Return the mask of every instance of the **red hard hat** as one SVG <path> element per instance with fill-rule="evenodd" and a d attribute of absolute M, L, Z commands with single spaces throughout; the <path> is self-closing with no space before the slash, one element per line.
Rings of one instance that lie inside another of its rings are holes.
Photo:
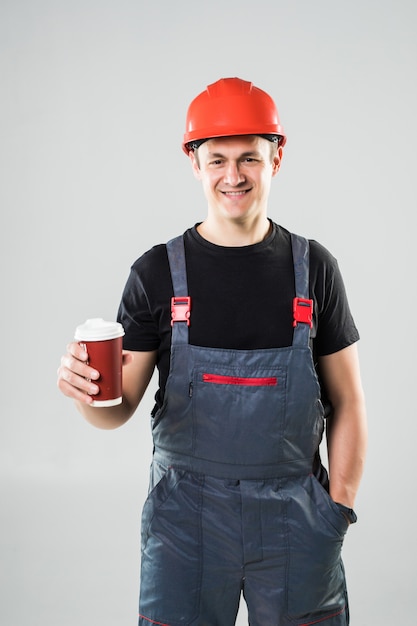
<path fill-rule="evenodd" d="M 275 103 L 267 93 L 256 87 L 250 82 L 237 78 L 223 78 L 210 85 L 192 101 L 188 109 L 186 120 L 186 130 L 184 135 L 182 147 L 187 154 L 203 140 L 216 137 L 243 135 L 277 135 L 279 146 L 284 146 L 286 139 Z"/>

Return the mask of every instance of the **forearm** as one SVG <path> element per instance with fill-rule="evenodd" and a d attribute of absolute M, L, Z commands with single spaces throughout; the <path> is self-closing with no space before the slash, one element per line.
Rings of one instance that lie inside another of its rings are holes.
<path fill-rule="evenodd" d="M 367 433 L 365 403 L 362 396 L 353 401 L 347 403 L 336 408 L 333 416 L 328 419 L 327 434 L 327 441 L 329 468 L 330 494 L 333 500 L 353 509 L 355 500 L 363 473 L 367 446 Z"/>

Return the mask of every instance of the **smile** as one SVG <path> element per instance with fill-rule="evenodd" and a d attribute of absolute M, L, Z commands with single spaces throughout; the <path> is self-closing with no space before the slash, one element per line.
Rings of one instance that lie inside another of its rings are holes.
<path fill-rule="evenodd" d="M 246 194 L 247 193 L 251 190 L 249 188 L 248 190 L 230 191 L 222 191 L 223 194 L 229 196 L 235 196 L 235 197 Z"/>

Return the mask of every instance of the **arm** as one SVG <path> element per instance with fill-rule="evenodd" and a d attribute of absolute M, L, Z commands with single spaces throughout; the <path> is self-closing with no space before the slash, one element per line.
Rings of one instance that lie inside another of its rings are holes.
<path fill-rule="evenodd" d="M 87 421 L 98 428 L 107 429 L 114 429 L 124 424 L 134 413 L 142 398 L 151 379 L 155 367 L 157 351 L 141 352 L 124 351 L 123 356 L 123 399 L 121 404 L 111 407 L 91 407 L 94 394 L 98 392 L 98 387 L 94 382 L 98 377 L 98 373 L 86 364 L 87 355 L 77 342 L 69 344 L 67 354 L 62 357 L 61 365 L 58 371 L 58 387 L 65 395 L 74 399 L 77 408 Z"/>
<path fill-rule="evenodd" d="M 363 471 L 367 444 L 367 431 L 365 402 L 360 377 L 358 354 L 356 344 L 354 344 L 331 355 L 320 357 L 319 362 L 320 370 L 329 399 L 333 405 L 334 413 L 328 420 L 327 427 L 327 442 L 329 467 L 330 495 L 334 501 L 353 508 Z"/>

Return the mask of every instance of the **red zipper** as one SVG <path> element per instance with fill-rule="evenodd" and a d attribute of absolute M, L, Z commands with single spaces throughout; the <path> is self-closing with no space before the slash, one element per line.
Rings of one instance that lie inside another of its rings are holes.
<path fill-rule="evenodd" d="M 203 375 L 203 382 L 209 383 L 230 385 L 247 386 L 275 386 L 279 383 L 277 377 L 247 377 L 225 376 L 213 374 L 205 373 Z"/>

